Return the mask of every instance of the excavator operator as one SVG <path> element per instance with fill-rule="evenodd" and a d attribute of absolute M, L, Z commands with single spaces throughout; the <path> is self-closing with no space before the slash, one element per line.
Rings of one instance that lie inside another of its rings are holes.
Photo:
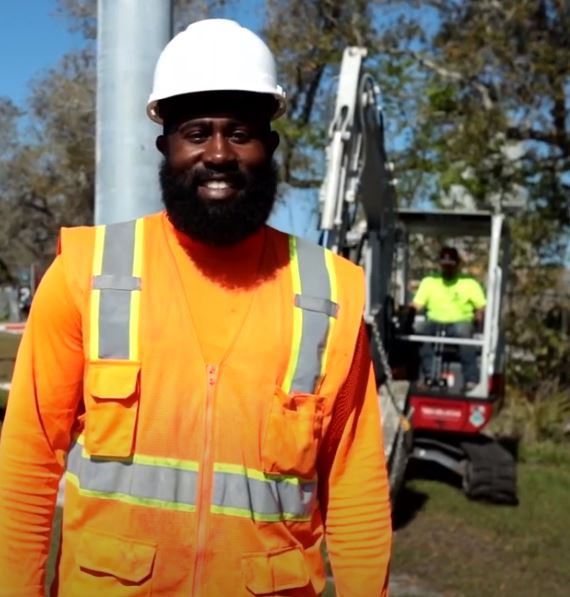
<path fill-rule="evenodd" d="M 426 335 L 433 336 L 443 333 L 447 336 L 459 338 L 471 338 L 476 328 L 480 327 L 483 321 L 486 302 L 484 291 L 479 283 L 473 278 L 460 272 L 461 259 L 456 248 L 444 245 L 439 254 L 440 273 L 432 274 L 423 278 L 412 302 L 412 308 L 417 312 L 426 310 L 426 319 L 422 331 Z M 476 347 L 460 345 L 459 350 L 465 391 L 471 391 L 479 382 L 479 373 L 476 360 Z M 420 350 L 421 366 L 424 384 L 429 387 L 435 383 L 434 374 L 434 345 L 426 341 Z"/>

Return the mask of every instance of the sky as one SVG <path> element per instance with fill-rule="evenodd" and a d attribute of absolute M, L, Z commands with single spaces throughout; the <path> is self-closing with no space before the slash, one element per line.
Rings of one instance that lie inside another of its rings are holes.
<path fill-rule="evenodd" d="M 62 55 L 81 46 L 81 36 L 68 32 L 68 22 L 61 16 L 56 15 L 56 0 L 38 0 L 14 1 L 2 0 L 0 11 L 0 54 L 3 58 L 1 62 L 0 95 L 10 97 L 16 104 L 23 105 L 29 92 L 31 81 L 56 64 Z"/>
<path fill-rule="evenodd" d="M 27 0 L 18 2 L 6 0 L 0 0 L 0 55 L 4 57 L 0 73 L 0 97 L 10 97 L 15 104 L 23 107 L 30 91 L 32 82 L 56 64 L 65 53 L 81 47 L 82 39 L 80 34 L 70 32 L 67 19 L 57 13 L 57 0 Z M 288 197 L 285 201 L 278 203 L 269 223 L 277 228 L 303 236 L 315 238 L 316 216 L 314 212 L 315 202 L 298 197 Z M 261 12 L 262 2 L 258 0 L 246 0 L 247 6 L 245 11 L 242 2 L 239 11 L 226 15 L 230 18 L 239 19 L 242 24 L 255 29 L 261 21 Z"/>

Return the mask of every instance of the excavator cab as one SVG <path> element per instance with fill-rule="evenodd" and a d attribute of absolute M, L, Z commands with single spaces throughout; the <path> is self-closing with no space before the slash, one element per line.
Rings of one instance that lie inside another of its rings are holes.
<path fill-rule="evenodd" d="M 396 312 L 404 312 L 413 299 L 413 293 L 425 271 L 412 266 L 414 245 L 425 246 L 432 239 L 451 244 L 477 246 L 480 266 L 473 277 L 483 286 L 486 299 L 484 323 L 482 327 L 474 326 L 472 337 L 450 337 L 444 324 L 436 326 L 436 334 L 432 336 L 424 334 L 425 315 L 418 314 L 412 324 L 409 317 L 392 321 L 395 328 L 392 364 L 394 370 L 400 371 L 412 382 L 411 391 L 431 395 L 462 398 L 500 405 L 504 396 L 505 343 L 504 338 L 504 298 L 506 290 L 509 254 L 509 231 L 503 214 L 479 211 L 426 211 L 403 209 L 397 212 L 399 232 L 396 248 L 393 287 Z M 459 351 L 463 347 L 468 347 L 476 352 L 479 377 L 475 386 L 466 392 Z M 434 349 L 433 370 L 429 373 L 433 383 L 429 388 L 423 383 L 416 359 L 410 359 L 410 354 L 416 354 L 425 343 L 433 344 Z M 492 411 L 486 409 L 486 418 L 482 422 L 479 416 L 474 416 L 475 429 L 481 429 L 488 421 Z M 402 363 L 397 362 L 398 354 L 405 355 L 405 372 L 402 371 Z M 437 428 L 447 428 L 447 423 L 438 419 Z M 472 275 L 469 271 L 462 275 Z"/>
<path fill-rule="evenodd" d="M 505 349 L 502 311 L 508 265 L 508 227 L 502 214 L 473 211 L 428 211 L 397 209 L 396 181 L 385 150 L 384 125 L 380 88 L 364 67 L 366 48 L 350 47 L 344 51 L 338 82 L 335 108 L 329 129 L 326 151 L 326 172 L 321 190 L 319 231 L 322 245 L 350 259 L 364 268 L 367 286 L 365 321 L 369 330 L 383 420 L 383 438 L 393 501 L 404 483 L 408 460 L 413 459 L 434 461 L 460 475 L 467 496 L 506 503 L 516 502 L 516 472 L 513 457 L 496 442 L 481 433 L 501 404 L 504 394 Z M 486 239 L 487 271 L 485 278 L 487 305 L 483 329 L 470 338 L 453 338 L 445 335 L 445 330 L 427 337 L 414 328 L 421 320 L 412 321 L 406 308 L 410 300 L 414 261 L 412 253 L 415 237 L 449 237 L 464 243 L 469 238 Z M 476 386 L 464 392 L 457 352 L 461 345 L 476 349 L 480 374 Z M 418 352 L 425 342 L 433 343 L 437 358 L 434 376 L 439 383 L 427 389 L 419 385 Z"/>

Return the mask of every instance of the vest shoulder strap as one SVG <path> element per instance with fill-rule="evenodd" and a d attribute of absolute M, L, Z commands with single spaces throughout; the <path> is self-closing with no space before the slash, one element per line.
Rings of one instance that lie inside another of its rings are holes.
<path fill-rule="evenodd" d="M 89 345 L 86 349 L 86 356 L 91 361 L 121 360 L 138 362 L 139 358 L 139 324 L 144 222 L 145 217 L 132 221 L 88 227 L 61 228 L 56 251 L 63 261 L 68 282 L 74 294 L 81 297 L 80 303 L 88 307 L 84 314 L 88 317 Z"/>
<path fill-rule="evenodd" d="M 332 330 L 338 313 L 336 277 L 332 253 L 320 246 L 303 239 L 289 236 L 289 246 L 293 293 L 293 307 L 294 311 L 291 350 L 287 369 L 281 388 L 286 392 L 311 393 L 315 392 L 325 372 Z"/>
<path fill-rule="evenodd" d="M 327 249 L 304 239 L 289 237 L 289 246 L 293 293 L 294 312 L 291 349 L 287 370 L 281 387 L 285 392 L 318 393 L 327 387 L 332 391 L 345 378 L 349 371 L 363 316 L 366 296 L 364 273 L 362 268 Z M 322 384 L 327 378 L 329 383 Z"/>
<path fill-rule="evenodd" d="M 88 354 L 90 361 L 115 360 L 138 362 L 139 358 L 139 328 L 144 222 L 143 217 L 136 220 L 95 227 L 91 271 L 90 305 L 89 310 L 89 343 Z"/>

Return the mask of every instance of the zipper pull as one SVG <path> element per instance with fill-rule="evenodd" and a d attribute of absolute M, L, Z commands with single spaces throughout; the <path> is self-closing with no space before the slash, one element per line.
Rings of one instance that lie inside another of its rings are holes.
<path fill-rule="evenodd" d="M 215 365 L 208 365 L 207 368 L 207 373 L 208 385 L 211 386 L 215 385 L 216 382 L 217 368 Z"/>

